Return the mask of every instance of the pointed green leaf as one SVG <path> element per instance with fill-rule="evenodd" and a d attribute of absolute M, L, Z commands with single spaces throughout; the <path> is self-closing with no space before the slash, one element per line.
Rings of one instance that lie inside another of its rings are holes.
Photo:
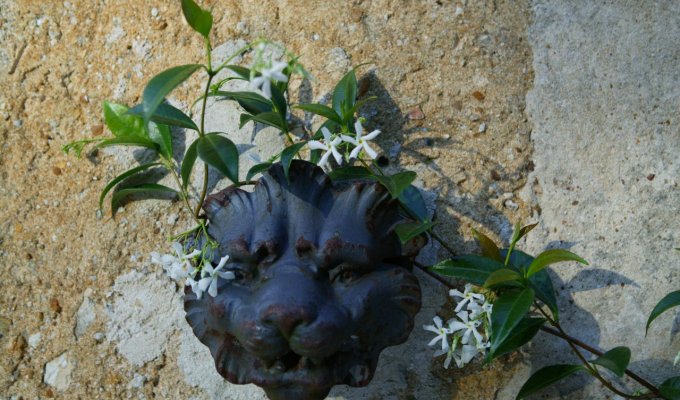
<path fill-rule="evenodd" d="M 403 244 L 416 237 L 428 231 L 434 226 L 434 222 L 426 221 L 428 222 L 416 223 L 404 223 L 400 224 L 395 227 L 395 231 L 400 240 Z"/>
<path fill-rule="evenodd" d="M 530 287 L 535 291 L 536 297 L 546 305 L 547 305 L 552 313 L 553 318 L 557 321 L 559 320 L 559 311 L 552 281 L 547 270 L 544 269 L 533 275 L 529 279 Z"/>
<path fill-rule="evenodd" d="M 494 259 L 498 261 L 502 261 L 499 250 L 495 243 L 488 237 L 482 233 L 472 228 L 472 232 L 478 241 L 482 250 L 482 254 L 486 257 Z"/>
<path fill-rule="evenodd" d="M 646 326 L 646 330 L 647 332 L 652 322 L 661 314 L 669 309 L 680 305 L 680 291 L 675 291 L 668 294 L 663 298 L 659 301 L 652 311 L 648 319 Z"/>
<path fill-rule="evenodd" d="M 519 273 L 512 269 L 508 268 L 503 268 L 493 272 L 487 279 L 484 284 L 484 288 L 491 288 L 501 286 L 522 286 L 522 277 Z"/>
<path fill-rule="evenodd" d="M 287 110 L 287 105 L 286 100 L 282 92 L 273 84 L 271 88 L 272 97 L 272 101 L 279 115 L 281 120 L 285 126 L 286 122 Z"/>
<path fill-rule="evenodd" d="M 251 73 L 250 69 L 241 66 L 235 65 L 228 65 L 224 67 L 234 72 L 241 78 L 245 80 L 250 80 L 250 73 Z"/>
<path fill-rule="evenodd" d="M 464 255 L 443 261 L 429 268 L 434 272 L 438 273 L 442 275 L 455 277 L 469 282 L 478 286 L 482 286 L 491 274 L 495 271 L 503 268 L 503 264 L 495 260 L 489 258 L 473 255 Z"/>
<path fill-rule="evenodd" d="M 349 118 L 348 113 L 354 106 L 356 100 L 357 86 L 357 81 L 355 71 L 355 69 L 352 69 L 340 80 L 333 91 L 332 104 L 333 108 L 338 115 L 342 117 L 342 120 L 347 126 Z"/>
<path fill-rule="evenodd" d="M 403 190 L 399 196 L 399 200 L 402 205 L 409 213 L 413 217 L 420 221 L 427 221 L 429 214 L 425 202 L 419 189 L 413 185 L 409 185 L 406 189 Z"/>
<path fill-rule="evenodd" d="M 249 113 L 255 115 L 263 113 L 272 112 L 273 110 L 273 106 L 271 101 L 262 96 L 257 93 L 251 92 L 240 92 L 218 91 L 214 93 L 211 93 L 210 96 L 225 97 L 229 99 L 237 101 L 241 107 Z"/>
<path fill-rule="evenodd" d="M 187 188 L 189 184 L 192 171 L 196 160 L 198 156 L 197 148 L 198 140 L 195 140 L 187 149 L 184 157 L 182 161 L 181 170 L 182 185 L 183 189 Z"/>
<path fill-rule="evenodd" d="M 334 121 L 338 123 L 342 123 L 340 116 L 331 108 L 324 105 L 318 104 L 298 104 L 293 107 L 327 118 L 326 119 Z"/>
<path fill-rule="evenodd" d="M 268 170 L 271 167 L 272 163 L 268 162 L 264 162 L 251 167 L 246 176 L 246 181 L 250 181 L 256 175 Z"/>
<path fill-rule="evenodd" d="M 141 184 L 133 187 L 122 189 L 114 193 L 111 200 L 111 208 L 113 217 L 121 204 L 121 202 L 124 198 L 130 195 L 140 193 L 148 193 L 156 196 L 171 193 L 177 193 L 174 189 L 158 184 L 150 183 L 145 184 Z"/>
<path fill-rule="evenodd" d="M 612 349 L 608 351 L 601 356 L 591 362 L 592 364 L 596 364 L 606 368 L 613 372 L 620 377 L 623 377 L 631 358 L 631 352 L 629 348 L 621 346 Z"/>
<path fill-rule="evenodd" d="M 148 121 L 166 96 L 174 89 L 187 79 L 197 70 L 202 66 L 195 64 L 189 64 L 168 69 L 153 77 L 147 84 L 143 92 L 142 111 L 143 118 Z"/>
<path fill-rule="evenodd" d="M 149 138 L 155 143 L 159 146 L 160 153 L 167 159 L 171 159 L 173 155 L 172 136 L 169 128 L 167 125 L 157 124 L 149 120 L 148 127 Z"/>
<path fill-rule="evenodd" d="M 181 2 L 183 14 L 187 22 L 192 28 L 203 36 L 208 39 L 213 22 L 213 18 L 210 11 L 201 9 L 193 0 L 182 0 Z"/>
<path fill-rule="evenodd" d="M 519 240 L 526 235 L 538 225 L 538 223 L 534 223 L 534 224 L 527 225 L 523 227 L 519 230 L 519 234 L 517 240 Z"/>
<path fill-rule="evenodd" d="M 529 279 L 530 286 L 534 291 L 537 298 L 549 307 L 555 319 L 559 320 L 559 311 L 554 288 L 550 277 L 547 270 L 545 269 L 533 275 Z M 516 250 L 512 252 L 509 261 L 509 266 L 516 268 L 519 271 L 526 271 L 529 265 L 533 262 L 534 258 L 520 250 Z M 501 257 L 505 257 L 507 253 L 507 248 L 500 251 Z"/>
<path fill-rule="evenodd" d="M 547 320 L 543 318 L 538 318 L 524 317 L 515 327 L 504 341 L 498 345 L 494 353 L 488 352 L 486 361 L 489 361 L 505 354 L 516 350 L 531 340 L 536 334 L 540 328 Z"/>
<path fill-rule="evenodd" d="M 301 142 L 296 143 L 284 149 L 281 154 L 281 163 L 283 167 L 286 179 L 290 179 L 288 174 L 293 158 L 299 150 L 307 144 L 306 140 Z"/>
<path fill-rule="evenodd" d="M 563 249 L 550 249 L 552 250 L 547 250 L 537 256 L 530 265 L 527 272 L 528 277 L 542 270 L 548 265 L 559 262 L 566 261 L 576 261 L 585 265 L 588 265 L 587 261 L 575 254 Z"/>
<path fill-rule="evenodd" d="M 153 167 L 162 165 L 161 163 L 155 162 L 138 166 L 127 171 L 119 175 L 113 179 L 107 184 L 103 190 L 100 195 L 99 202 L 99 209 L 102 210 L 104 200 L 109 191 L 122 181 L 140 172 Z"/>
<path fill-rule="evenodd" d="M 374 175 L 368 168 L 361 166 L 350 166 L 336 169 L 332 171 L 328 174 L 331 179 L 335 181 L 345 180 L 366 179 L 374 179 Z"/>
<path fill-rule="evenodd" d="M 659 390 L 665 399 L 670 400 L 680 400 L 680 377 L 672 377 L 663 382 L 659 387 Z"/>
<path fill-rule="evenodd" d="M 150 120 L 156 123 L 190 129 L 198 131 L 198 128 L 191 118 L 182 112 L 182 111 L 167 103 L 161 103 L 151 117 Z M 141 117 L 143 114 L 143 106 L 139 104 L 128 111 L 129 114 L 136 115 Z"/>
<path fill-rule="evenodd" d="M 554 365 L 542 368 L 532 375 L 522 387 L 519 392 L 516 398 L 517 400 L 522 399 L 544 388 L 549 386 L 570 375 L 580 371 L 587 371 L 582 365 L 570 365 L 564 364 L 562 365 Z"/>
<path fill-rule="evenodd" d="M 505 293 L 496 300 L 493 305 L 493 312 L 491 316 L 491 336 L 490 340 L 491 344 L 490 349 L 492 353 L 496 351 L 500 344 L 504 342 L 508 337 L 517 324 L 521 321 L 528 312 L 534 299 L 534 292 L 531 288 L 526 288 L 521 291 L 516 291 Z"/>
<path fill-rule="evenodd" d="M 215 134 L 209 134 L 197 139 L 197 155 L 207 164 L 216 169 L 234 183 L 238 183 L 239 155 L 237 148 L 232 141 L 225 137 Z"/>
<path fill-rule="evenodd" d="M 106 101 L 103 102 L 104 118 L 105 124 L 116 138 L 125 137 L 147 138 L 144 126 L 143 120 L 137 116 L 128 114 L 128 109 L 126 106 Z"/>
<path fill-rule="evenodd" d="M 371 101 L 377 100 L 377 96 L 368 96 L 370 97 L 363 98 L 360 100 L 358 100 L 350 111 L 349 115 L 354 115 L 363 105 Z"/>
<path fill-rule="evenodd" d="M 250 120 L 251 120 L 273 127 L 285 132 L 285 125 L 281 119 L 280 115 L 276 112 L 266 112 L 255 115 L 251 115 Z"/>
<path fill-rule="evenodd" d="M 393 198 L 397 199 L 405 189 L 410 186 L 413 181 L 416 177 L 416 173 L 412 171 L 404 171 L 391 176 L 375 175 L 376 179 L 389 191 Z"/>
<path fill-rule="evenodd" d="M 148 148 L 155 151 L 158 151 L 158 145 L 149 139 L 145 139 L 136 137 L 116 137 L 118 138 L 107 139 L 100 142 L 94 148 L 101 148 L 108 147 L 116 145 L 131 146 L 136 146 Z"/>
<path fill-rule="evenodd" d="M 394 182 L 395 190 L 392 194 L 394 198 L 398 198 L 406 188 L 410 186 L 412 182 L 416 179 L 417 175 L 414 171 L 404 171 L 391 176 L 392 181 Z"/>

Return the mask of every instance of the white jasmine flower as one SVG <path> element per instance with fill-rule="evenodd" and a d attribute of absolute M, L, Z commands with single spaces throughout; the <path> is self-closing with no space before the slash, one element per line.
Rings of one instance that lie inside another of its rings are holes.
<path fill-rule="evenodd" d="M 369 146 L 368 141 L 375 139 L 380 133 L 380 130 L 375 130 L 371 132 L 367 135 L 363 137 L 363 128 L 360 121 L 356 120 L 355 125 L 356 136 L 354 138 L 346 135 L 341 135 L 342 140 L 355 146 L 355 147 L 350 154 L 350 158 L 357 158 L 360 152 L 364 150 L 367 155 L 372 159 L 375 159 L 377 157 L 377 153 Z"/>
<path fill-rule="evenodd" d="M 173 242 L 171 246 L 175 254 L 164 254 L 162 255 L 157 252 L 151 252 L 151 263 L 160 264 L 171 279 L 178 281 L 186 277 L 192 268 L 191 259 L 201 254 L 201 251 L 196 249 L 185 255 L 183 246 L 177 242 Z"/>
<path fill-rule="evenodd" d="M 267 99 L 271 98 L 271 81 L 288 82 L 288 77 L 282 72 L 288 65 L 288 63 L 282 62 L 274 62 L 269 68 L 265 68 L 260 71 L 261 75 L 260 76 L 252 77 L 250 81 L 250 88 L 254 90 L 261 90 L 264 95 Z"/>
<path fill-rule="evenodd" d="M 468 302 L 478 300 L 482 302 L 486 301 L 484 295 L 479 293 L 474 293 L 472 284 L 465 284 L 465 291 L 462 293 L 455 289 L 451 289 L 448 294 L 453 297 L 460 297 L 462 300 L 459 301 L 454 311 L 459 313 Z"/>
<path fill-rule="evenodd" d="M 317 150 L 324 150 L 325 152 L 322 156 L 318 164 L 318 165 L 322 167 L 327 166 L 329 156 L 332 154 L 337 163 L 341 165 L 342 157 L 336 147 L 338 145 L 343 141 L 339 136 L 332 140 L 332 136 L 330 132 L 326 127 L 322 127 L 321 131 L 324 137 L 324 142 L 315 140 L 308 142 L 310 149 Z"/>
<path fill-rule="evenodd" d="M 479 352 L 477 348 L 473 345 L 462 345 L 461 350 L 460 357 L 455 357 L 456 365 L 457 363 L 458 368 L 461 368 L 472 360 Z"/>
<path fill-rule="evenodd" d="M 437 357 L 446 354 L 447 356 L 444 363 L 444 368 L 447 370 L 453 358 L 457 359 L 457 355 L 455 353 L 457 349 L 460 340 L 460 336 L 455 335 L 450 346 L 446 351 L 442 350 L 438 350 L 434 353 L 434 357 Z"/>
<path fill-rule="evenodd" d="M 442 354 L 446 353 L 449 347 L 447 336 L 451 331 L 443 326 L 443 322 L 439 316 L 433 317 L 434 325 L 424 325 L 422 328 L 438 335 L 428 343 L 428 346 L 433 346 L 439 341 L 441 341 L 441 348 Z"/>
<path fill-rule="evenodd" d="M 192 289 L 199 299 L 206 290 L 207 289 L 209 295 L 216 298 L 217 292 L 217 283 L 218 277 L 229 280 L 235 279 L 234 273 L 230 271 L 220 271 L 226 264 L 230 256 L 226 255 L 220 259 L 218 266 L 214 268 L 211 263 L 206 263 L 203 267 L 201 274 L 202 278 L 197 282 L 192 279 L 191 281 L 187 280 L 192 287 Z"/>
<path fill-rule="evenodd" d="M 478 332 L 477 328 L 481 325 L 481 321 L 469 319 L 469 313 L 465 311 L 462 311 L 456 314 L 460 321 L 456 321 L 454 320 L 449 323 L 449 327 L 450 333 L 461 331 L 463 332 L 461 342 L 463 344 L 470 344 L 470 335 L 474 336 L 476 343 L 482 343 L 483 341 L 482 335 Z"/>

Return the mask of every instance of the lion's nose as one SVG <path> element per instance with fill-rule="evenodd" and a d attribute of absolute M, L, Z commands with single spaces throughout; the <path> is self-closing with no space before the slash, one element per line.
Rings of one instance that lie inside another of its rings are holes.
<path fill-rule="evenodd" d="M 287 273 L 267 282 L 259 291 L 260 320 L 264 324 L 277 328 L 286 339 L 290 338 L 298 326 L 304 326 L 312 323 L 317 319 L 319 306 L 325 303 L 327 294 L 319 284 L 305 275 L 296 273 Z"/>

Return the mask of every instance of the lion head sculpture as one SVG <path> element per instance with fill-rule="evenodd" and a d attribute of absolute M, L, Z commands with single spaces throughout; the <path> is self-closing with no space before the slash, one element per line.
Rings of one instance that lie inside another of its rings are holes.
<path fill-rule="evenodd" d="M 363 181 L 335 184 L 314 164 L 293 160 L 287 180 L 280 164 L 272 166 L 256 184 L 253 193 L 232 187 L 208 197 L 204 205 L 210 235 L 218 244 L 214 262 L 221 254 L 231 256 L 226 267 L 236 275 L 234 280 L 219 280 L 217 297 L 205 296 L 199 299 L 187 289 L 184 302 L 187 320 L 200 341 L 210 349 L 218 372 L 230 382 L 237 384 L 253 383 L 263 388 L 271 399 L 323 399 L 334 385 L 365 386 L 372 380 L 380 352 L 386 347 L 404 343 L 412 329 L 414 317 L 420 307 L 420 286 L 412 271 L 413 260 L 426 240 L 421 236 L 402 246 L 394 231 L 395 226 L 407 220 L 385 189 L 375 182 Z"/>

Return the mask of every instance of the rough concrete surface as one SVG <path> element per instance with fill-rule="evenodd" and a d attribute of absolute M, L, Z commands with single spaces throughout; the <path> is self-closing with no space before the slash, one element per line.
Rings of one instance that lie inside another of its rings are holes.
<path fill-rule="evenodd" d="M 678 371 L 670 364 L 679 347 L 677 321 L 670 313 L 659 319 L 644 339 L 645 317 L 659 298 L 677 286 L 679 206 L 680 136 L 677 117 L 680 104 L 679 68 L 680 7 L 677 2 L 464 1 L 460 0 L 313 2 L 308 1 L 203 1 L 215 14 L 213 58 L 222 59 L 246 40 L 269 37 L 296 53 L 315 79 L 291 81 L 292 102 L 324 100 L 337 80 L 351 67 L 369 61 L 359 72 L 362 87 L 380 99 L 361 110 L 369 129 L 382 129 L 377 144 L 389 160 L 391 172 L 406 168 L 418 171 L 418 184 L 436 200 L 437 232 L 459 253 L 478 251 L 469 229 L 475 226 L 496 239 L 508 240 L 514 221 L 533 221 L 541 224 L 521 246 L 534 253 L 548 247 L 568 247 L 592 262 L 587 268 L 566 264 L 554 267 L 567 331 L 604 349 L 623 344 L 633 348 L 633 368 L 656 383 Z M 180 18 L 179 1 L 0 1 L 0 270 L 4 276 L 0 296 L 0 398 L 264 399 L 259 387 L 230 385 L 216 374 L 209 353 L 191 334 L 183 318 L 180 290 L 148 261 L 150 251 L 168 251 L 167 238 L 192 226 L 180 203 L 146 200 L 127 204 L 115 218 L 96 218 L 96 201 L 105 182 L 149 155 L 125 150 L 104 151 L 80 160 L 62 154 L 59 147 L 71 141 L 108 133 L 102 125 L 101 102 L 108 99 L 131 105 L 139 101 L 145 82 L 164 68 L 204 60 L 202 40 Z M 374 382 L 364 388 L 336 387 L 331 399 L 511 399 L 531 372 L 551 361 L 572 362 L 565 347 L 543 334 L 521 351 L 483 367 L 479 361 L 462 370 L 444 369 L 426 345 L 430 335 L 418 327 L 451 311 L 445 288 L 420 272 L 424 303 L 409 341 L 383 352 Z M 240 144 L 242 162 L 251 163 L 249 152 L 265 159 L 284 139 L 261 127 L 236 128 L 238 109 L 229 103 L 210 101 L 206 122 L 209 129 L 226 132 Z M 613 398 L 591 381 L 575 378 L 536 396 L 553 399 Z M 201 91 L 201 79 L 196 75 L 172 94 L 170 102 L 187 110 Z M 431 246 L 424 255 L 428 263 L 448 256 L 439 246 Z M 193 138 L 187 132 L 176 131 L 176 143 L 180 148 Z M 301 123 L 316 126 L 310 115 L 295 114 Z M 213 177 L 211 188 L 227 185 Z"/>

